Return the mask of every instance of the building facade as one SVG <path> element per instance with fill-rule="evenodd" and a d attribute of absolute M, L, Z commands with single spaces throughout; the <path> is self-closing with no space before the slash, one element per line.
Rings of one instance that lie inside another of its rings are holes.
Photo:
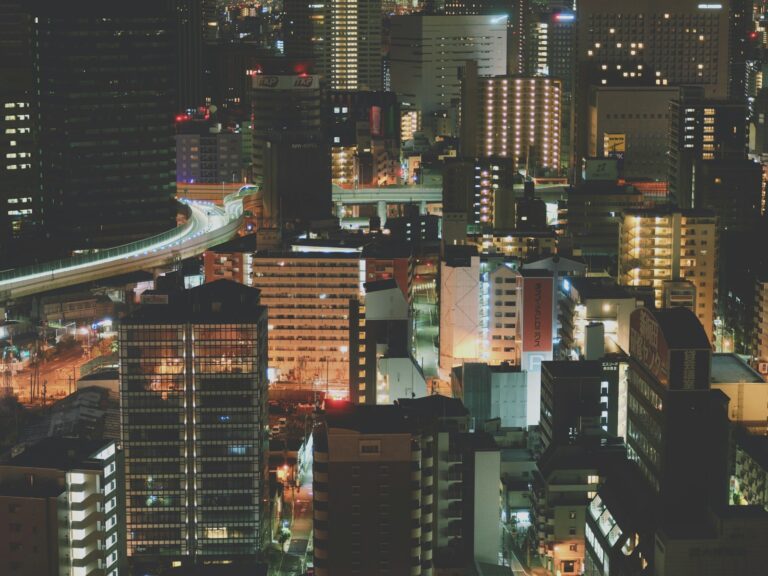
<path fill-rule="evenodd" d="M 712 343 L 714 335 L 714 324 L 718 293 L 718 237 L 717 220 L 713 213 L 702 211 L 652 211 L 628 211 L 624 213 L 621 229 L 619 263 L 619 281 L 621 285 L 653 287 L 657 308 L 663 307 L 665 282 L 683 280 L 692 282 L 696 290 L 694 312 Z"/>
<path fill-rule="evenodd" d="M 125 571 L 125 511 L 123 499 L 124 486 L 122 458 L 115 441 L 51 437 L 25 449 L 0 465 L 0 533 L 6 548 L 0 558 L 0 569 L 5 574 L 44 576 L 71 574 L 117 576 Z"/>
<path fill-rule="evenodd" d="M 122 443 L 125 451 L 127 549 L 132 564 L 151 570 L 181 566 L 189 568 L 205 563 L 253 562 L 269 536 L 269 501 L 267 483 L 267 322 L 266 309 L 260 305 L 258 290 L 224 280 L 197 287 L 187 292 L 173 291 L 144 295 L 144 305 L 122 321 L 119 328 Z"/>

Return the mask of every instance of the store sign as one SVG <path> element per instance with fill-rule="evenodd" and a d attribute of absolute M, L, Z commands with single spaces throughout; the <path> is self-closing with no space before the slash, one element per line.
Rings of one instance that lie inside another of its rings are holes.
<path fill-rule="evenodd" d="M 318 76 L 314 75 L 299 76 L 291 75 L 253 75 L 253 88 L 261 90 L 273 89 L 277 90 L 300 89 L 310 89 L 318 86 Z"/>
<path fill-rule="evenodd" d="M 547 352 L 553 349 L 552 333 L 553 312 L 553 278 L 523 278 L 523 352 Z"/>

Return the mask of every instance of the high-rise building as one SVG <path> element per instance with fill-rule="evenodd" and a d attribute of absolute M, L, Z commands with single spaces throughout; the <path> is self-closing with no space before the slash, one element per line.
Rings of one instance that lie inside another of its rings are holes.
<path fill-rule="evenodd" d="M 273 75 L 270 67 L 261 68 L 252 75 L 253 139 L 253 174 L 255 180 L 262 182 L 265 219 L 273 228 L 329 217 L 331 208 L 331 155 L 324 129 L 320 76 L 307 74 L 303 63 L 294 63 L 291 70 L 279 66 Z M 302 170 L 296 170 L 295 166 L 302 166 Z"/>
<path fill-rule="evenodd" d="M 747 143 L 749 134 L 747 108 L 745 103 L 722 100 L 706 100 L 696 96 L 696 92 L 688 90 L 682 92 L 680 98 L 671 100 L 670 104 L 669 181 L 670 193 L 681 208 L 705 208 L 697 192 L 697 188 L 703 163 L 710 161 L 722 161 L 737 162 L 746 160 Z"/>
<path fill-rule="evenodd" d="M 46 438 L 16 454 L 0 465 L 0 536 L 5 544 L 0 560 L 0 572 L 11 575 L 50 576 L 65 574 L 102 574 L 106 576 L 116 576 L 125 572 L 125 527 L 124 482 L 121 453 L 117 450 L 115 441 L 51 437 Z"/>
<path fill-rule="evenodd" d="M 415 14 L 394 17 L 391 22 L 389 62 L 391 74 L 391 89 L 399 95 L 402 113 L 415 112 L 421 115 L 423 129 L 439 134 L 435 115 L 447 115 L 451 121 L 450 135 L 457 135 L 457 119 L 460 108 L 461 92 L 460 70 L 470 60 L 476 62 L 479 75 L 496 76 L 506 74 L 507 16 L 451 16 Z"/>
<path fill-rule="evenodd" d="M 319 74 L 324 74 L 325 28 L 325 19 L 327 15 L 325 2 L 317 2 L 310 0 L 285 0 L 283 4 L 283 51 L 286 57 L 293 59 L 310 59 L 315 63 L 315 68 Z"/>
<path fill-rule="evenodd" d="M 683 308 L 660 310 L 639 308 L 631 315 L 630 358 L 628 377 L 627 447 L 629 457 L 637 463 L 648 485 L 661 499 L 665 507 L 664 516 L 680 521 L 683 516 L 673 517 L 676 513 L 700 511 L 711 505 L 717 507 L 725 503 L 728 492 L 728 460 L 729 445 L 728 398 L 722 391 L 710 389 L 711 344 L 699 321 L 690 310 Z"/>
<path fill-rule="evenodd" d="M 724 98 L 728 96 L 729 72 L 729 10 L 731 2 L 703 3 L 696 0 L 680 0 L 671 5 L 665 0 L 584 0 L 579 2 L 577 16 L 577 69 L 575 99 L 575 153 L 578 160 L 587 156 L 590 121 L 587 108 L 591 86 L 673 86 L 694 85 L 702 87 L 705 98 Z"/>
<path fill-rule="evenodd" d="M 142 0 L 128 4 L 79 0 L 65 4 L 41 1 L 32 4 L 36 77 L 39 102 L 36 112 L 41 156 L 41 191 L 47 209 L 46 226 L 52 255 L 73 250 L 112 246 L 167 230 L 174 226 L 174 144 L 173 121 L 177 108 L 177 21 L 172 4 Z"/>
<path fill-rule="evenodd" d="M 224 279 L 186 291 L 174 290 L 143 295 L 144 305 L 127 316 L 119 326 L 122 439 L 125 454 L 127 552 L 133 566 L 162 570 L 175 566 L 190 567 L 207 563 L 252 563 L 268 538 L 270 527 L 269 493 L 267 485 L 267 314 L 259 299 L 259 291 Z"/>
<path fill-rule="evenodd" d="M 334 90 L 365 90 L 378 91 L 383 89 L 382 43 L 382 0 L 325 0 L 323 41 L 325 58 L 322 67 L 329 82 L 330 88 Z"/>
<path fill-rule="evenodd" d="M 467 119 L 461 123 L 461 139 L 463 154 L 471 156 L 497 156 L 511 159 L 516 167 L 524 168 L 527 174 L 532 175 L 551 172 L 560 173 L 561 85 L 559 80 L 542 77 L 480 76 L 477 66 L 471 63 L 465 68 L 462 86 L 462 118 Z"/>
<path fill-rule="evenodd" d="M 701 323 L 708 338 L 713 342 L 715 313 L 718 294 L 718 241 L 717 218 L 709 211 L 683 211 L 647 210 L 647 211 L 625 211 L 621 227 L 619 261 L 619 283 L 626 286 L 642 286 L 653 287 L 656 307 L 662 308 L 664 300 L 664 283 L 668 281 L 684 280 L 692 282 L 696 290 L 694 313 Z"/>
<path fill-rule="evenodd" d="M 32 17 L 24 7 L 24 2 L 17 0 L 1 0 L 0 5 L 0 74 L 4 81 L 0 82 L 0 161 L 0 262 L 12 266 L 23 253 L 26 258 L 39 256 L 43 221 L 38 183 L 39 167 L 39 149 L 36 142 L 37 132 L 35 124 L 37 118 L 34 91 L 32 29 Z"/>

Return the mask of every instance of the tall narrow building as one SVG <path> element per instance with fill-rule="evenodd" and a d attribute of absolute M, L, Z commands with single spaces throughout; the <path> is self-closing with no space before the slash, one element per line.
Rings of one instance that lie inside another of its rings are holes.
<path fill-rule="evenodd" d="M 224 279 L 186 291 L 160 292 L 144 297 L 145 305 L 127 317 L 119 327 L 122 437 L 126 461 L 126 503 L 128 554 L 134 566 L 159 571 L 174 566 L 190 567 L 211 562 L 253 562 L 269 534 L 269 508 L 266 449 L 267 445 L 267 323 L 266 308 L 260 305 L 260 291 Z"/>
<path fill-rule="evenodd" d="M 323 68 L 332 90 L 383 90 L 382 43 L 382 0 L 326 0 L 325 5 L 324 28 L 325 60 Z"/>
<path fill-rule="evenodd" d="M 32 3 L 36 86 L 39 102 L 36 112 L 41 158 L 40 185 L 46 208 L 46 230 L 52 238 L 49 258 L 60 252 L 113 246 L 168 230 L 174 226 L 175 156 L 173 121 L 177 106 L 177 17 L 170 3 L 138 0 L 129 4 L 80 0 L 65 3 L 37 0 Z"/>

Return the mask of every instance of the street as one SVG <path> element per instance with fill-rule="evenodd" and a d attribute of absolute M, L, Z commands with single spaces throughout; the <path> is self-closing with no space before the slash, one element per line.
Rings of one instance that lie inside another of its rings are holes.
<path fill-rule="evenodd" d="M 83 357 L 83 349 L 78 345 L 57 354 L 53 359 L 42 362 L 39 367 L 39 388 L 35 401 L 39 403 L 43 392 L 43 386 L 45 382 L 46 403 L 57 400 L 66 396 L 75 389 L 76 382 L 79 376 L 79 367 L 90 358 Z M 28 363 L 24 369 L 16 373 L 11 380 L 14 391 L 21 403 L 32 403 L 30 397 L 31 391 L 30 387 L 33 371 Z"/>
<path fill-rule="evenodd" d="M 285 489 L 285 506 L 284 510 L 290 514 L 288 527 L 291 532 L 291 536 L 284 546 L 285 552 L 282 556 L 279 565 L 274 569 L 270 566 L 270 575 L 277 576 L 298 576 L 305 573 L 307 560 L 311 561 L 311 553 L 310 546 L 312 534 L 313 518 L 313 511 L 312 478 L 310 473 L 298 489 Z"/>

